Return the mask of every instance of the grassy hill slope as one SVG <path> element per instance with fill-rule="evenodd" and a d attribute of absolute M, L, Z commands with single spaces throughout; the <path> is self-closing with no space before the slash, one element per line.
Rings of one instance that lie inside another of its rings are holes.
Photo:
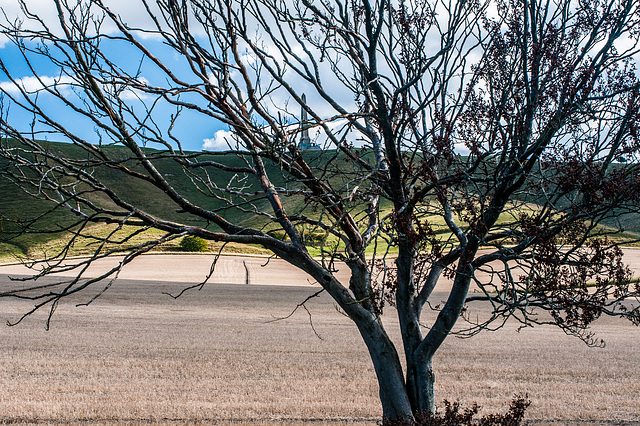
<path fill-rule="evenodd" d="M 19 224 L 39 218 L 39 229 L 57 229 L 75 223 L 75 216 L 63 208 L 56 208 L 55 203 L 32 198 L 23 189 L 0 177 L 0 258 L 12 254 L 41 256 L 33 253 L 34 248 L 41 252 L 61 248 L 65 240 L 60 233 L 41 233 L 15 236 L 14 232 L 19 228 Z M 240 199 L 237 195 L 226 194 L 224 199 L 212 195 L 202 182 L 207 182 L 214 187 L 227 188 L 232 181 L 234 185 L 241 186 L 245 192 L 255 192 L 260 190 L 258 182 L 250 177 L 244 181 L 233 173 L 222 172 L 209 167 L 207 173 L 186 169 L 174 159 L 162 156 L 160 151 L 148 149 L 146 154 L 158 157 L 152 161 L 155 167 L 161 172 L 174 189 L 195 204 L 208 210 L 214 211 L 234 223 L 257 227 L 262 227 L 267 223 L 265 218 L 254 212 L 269 208 L 267 200 L 259 196 L 253 197 L 244 206 L 244 211 L 229 206 Z M 108 187 L 114 190 L 121 199 L 163 219 L 215 229 L 214 225 L 207 223 L 200 218 L 180 211 L 177 205 L 163 192 L 149 183 L 133 178 L 116 170 L 102 166 L 91 169 L 92 173 Z M 89 161 L 93 158 L 79 146 L 63 143 L 47 142 L 47 149 L 60 156 Z M 110 158 L 122 160 L 124 165 L 133 170 L 144 172 L 137 160 L 129 158 L 129 152 L 122 146 L 104 147 Z M 278 187 L 299 187 L 301 183 L 288 181 L 278 164 L 266 163 L 267 170 L 273 184 Z M 235 155 L 214 156 L 206 155 L 199 157 L 200 161 L 217 161 L 233 167 L 247 166 L 244 159 Z M 284 200 L 290 215 L 300 214 L 306 208 L 303 196 L 289 196 Z M 99 205 L 111 206 L 112 202 L 104 194 L 94 193 L 89 197 Z M 316 153 L 309 160 L 313 162 L 322 161 L 336 153 Z M 104 236 L 110 228 L 103 225 L 93 225 L 92 232 Z M 348 178 L 337 175 L 332 178 L 332 183 L 339 185 Z M 82 254 L 90 249 L 76 246 L 76 253 Z M 237 247 L 231 247 L 232 252 L 241 249 Z M 175 244 L 169 245 L 167 249 L 174 249 Z M 306 212 L 313 216 L 320 212 Z M 7 164 L 0 162 L 0 168 Z M 142 236 L 134 241 L 143 240 Z"/>
<path fill-rule="evenodd" d="M 40 257 L 48 251 L 59 250 L 69 238 L 59 233 L 41 233 L 15 236 L 12 232 L 17 230 L 16 223 L 40 218 L 39 229 L 57 229 L 75 222 L 75 217 L 65 209 L 55 208 L 55 204 L 33 198 L 15 185 L 5 180 L 0 180 L 0 240 L 0 259 L 15 255 L 30 255 Z M 263 226 L 266 222 L 264 218 L 253 213 L 252 209 L 268 208 L 266 200 L 259 197 L 250 200 L 245 213 L 229 206 L 225 201 L 210 195 L 199 179 L 210 182 L 215 186 L 226 188 L 234 173 L 216 172 L 206 175 L 201 172 L 193 174 L 173 159 L 160 157 L 160 151 L 148 150 L 148 154 L 159 156 L 153 162 L 157 169 L 162 173 L 175 189 L 196 204 L 206 209 L 215 211 L 232 222 L 258 227 Z M 158 189 L 151 185 L 106 167 L 98 167 L 93 171 L 99 179 L 117 192 L 122 199 L 164 219 L 195 224 L 205 227 L 214 228 L 201 219 L 178 211 L 177 205 Z M 59 143 L 47 143 L 48 150 L 77 159 L 91 159 L 83 149 L 75 145 Z M 348 171 L 351 167 L 343 167 L 341 160 L 333 158 L 333 175 L 329 178 L 334 187 L 347 186 L 350 178 Z M 124 164 L 134 170 L 143 171 L 135 159 L 127 159 L 127 150 L 119 145 L 104 148 L 112 158 L 126 160 Z M 269 174 L 274 184 L 280 187 L 298 187 L 300 182 L 288 182 L 278 165 L 267 164 Z M 303 196 L 293 196 L 285 199 L 288 213 L 294 215 L 304 212 L 305 205 Z M 619 222 L 626 231 L 640 233 L 640 214 L 622 217 Z M 245 166 L 244 160 L 234 155 L 215 156 L 215 161 L 222 162 L 229 166 Z M 327 162 L 336 152 L 316 153 L 309 160 L 315 162 Z M 256 179 L 241 182 L 247 192 L 259 190 Z M 106 235 L 110 228 L 105 225 L 94 225 L 91 231 L 97 235 Z M 74 254 L 87 254 L 92 247 L 87 244 L 76 244 Z M 104 194 L 94 194 L 92 200 L 103 205 L 110 205 L 109 201 Z M 232 251 L 252 250 L 260 252 L 258 248 L 227 247 Z M 434 217 L 436 226 L 447 232 L 442 221 Z M 164 248 L 167 250 L 177 250 L 177 241 Z M 141 235 L 132 244 L 153 236 Z M 227 195 L 229 201 L 238 201 L 238 196 Z M 200 161 L 213 160 L 213 156 L 202 156 Z M 306 215 L 317 216 L 322 213 L 305 211 Z M 389 210 L 390 206 L 383 205 L 383 210 Z"/>

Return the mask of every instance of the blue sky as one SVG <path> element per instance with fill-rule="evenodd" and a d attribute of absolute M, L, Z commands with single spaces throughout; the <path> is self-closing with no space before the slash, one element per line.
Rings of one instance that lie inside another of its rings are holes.
<path fill-rule="evenodd" d="M 172 134 L 177 137 L 187 150 L 214 149 L 224 149 L 220 139 L 229 135 L 227 126 L 211 118 L 192 113 L 182 113 L 172 130 Z M 91 142 L 95 142 L 99 140 L 95 124 L 88 119 L 75 114 L 59 100 L 49 94 L 40 94 L 37 99 L 40 106 L 57 121 L 61 122 L 79 136 Z M 33 92 L 43 87 L 33 75 L 16 46 L 5 38 L 0 38 L 0 58 L 16 81 L 27 90 Z M 60 69 L 45 58 L 31 55 L 30 59 L 35 71 L 46 84 L 59 83 L 64 96 L 77 105 L 81 105 L 80 99 L 67 84 L 73 81 L 67 76 L 61 75 Z M 141 54 L 121 43 L 111 43 L 105 42 L 104 49 L 109 58 L 130 72 L 135 73 L 140 63 Z M 190 74 L 184 59 L 172 52 L 158 40 L 147 39 L 143 41 L 176 72 L 180 73 L 191 81 L 198 82 Z M 34 121 L 33 115 L 12 104 L 8 110 L 10 122 L 22 131 L 28 131 Z M 176 108 L 165 103 L 159 103 L 155 108 L 154 117 L 164 137 L 168 136 L 166 131 L 172 115 L 176 113 Z M 129 92 L 120 97 L 138 113 L 144 112 L 143 102 L 150 105 L 154 99 L 150 96 Z M 167 81 L 150 62 L 145 61 L 141 69 L 141 79 L 160 85 Z M 55 11 L 50 9 L 51 1 L 29 0 L 28 5 L 53 24 Z M 7 112 L 8 94 L 19 96 L 19 93 L 6 75 L 0 71 L 0 89 L 6 92 L 4 98 L 5 115 Z M 3 0 L 2 7 L 8 17 L 21 15 L 15 0 Z M 124 6 L 132 3 L 119 0 L 111 0 L 109 4 L 116 9 L 127 10 Z M 39 137 L 51 140 L 65 140 L 61 135 L 41 133 Z M 142 16 L 135 8 L 128 13 L 128 17 Z M 35 125 L 37 130 L 46 130 L 47 126 Z M 145 24 L 134 20 L 127 23 L 134 25 Z M 109 27 L 105 27 L 105 34 L 110 33 Z M 30 43 L 29 47 L 35 47 L 35 43 Z"/>
<path fill-rule="evenodd" d="M 210 118 L 191 113 L 183 113 L 171 132 L 180 140 L 184 148 L 190 150 L 199 150 L 203 148 L 216 149 L 222 148 L 219 140 L 214 142 L 214 138 L 227 135 L 227 126 Z M 90 141 L 96 141 L 95 125 L 89 120 L 74 113 L 51 95 L 39 95 L 38 101 L 42 108 L 53 117 L 68 126 L 73 132 Z M 0 50 L 0 57 L 10 70 L 15 79 L 20 80 L 20 84 L 28 90 L 36 90 L 40 84 L 26 64 L 17 48 L 11 44 L 5 44 Z M 49 62 L 37 58 L 33 64 L 41 79 L 46 83 L 51 84 L 55 81 L 61 83 L 68 81 L 68 77 L 62 77 L 59 70 Z M 22 130 L 27 130 L 33 121 L 33 116 L 15 106 L 11 106 L 9 112 L 11 116 L 11 123 Z M 162 103 L 156 110 L 155 116 L 161 130 L 167 131 L 161 123 L 168 123 L 172 114 L 176 112 L 176 108 Z M 137 66 L 140 56 L 130 57 L 120 48 L 108 50 L 110 58 L 120 63 L 128 63 Z M 10 83 L 5 75 L 0 74 L 0 87 L 9 93 L 18 95 L 14 85 Z M 132 93 L 124 100 L 138 111 L 143 111 L 142 104 Z M 70 89 L 62 89 L 68 100 L 79 100 Z M 143 74 L 143 79 L 151 79 L 154 73 L 150 66 Z M 185 65 L 180 63 L 180 58 L 174 58 L 173 70 L 180 68 Z M 158 42 L 148 41 L 148 43 L 165 50 Z M 44 136 L 51 140 L 61 140 L 54 135 Z M 153 99 L 147 96 L 143 96 L 143 101 L 149 103 Z M 38 126 L 42 131 L 45 127 Z"/>
<path fill-rule="evenodd" d="M 228 126 L 214 119 L 197 113 L 183 113 L 172 130 L 173 135 L 179 139 L 185 149 L 190 150 L 213 149 L 225 149 L 224 138 L 230 136 Z M 99 140 L 95 124 L 86 118 L 80 117 L 50 95 L 39 95 L 38 101 L 45 111 L 87 141 L 94 143 Z M 28 90 L 35 91 L 39 84 L 20 56 L 18 49 L 0 35 L 0 58 L 17 81 Z M 194 84 L 202 84 L 201 80 L 190 73 L 185 58 L 168 49 L 159 39 L 144 37 L 143 42 L 185 81 Z M 150 22 L 142 6 L 142 2 L 137 0 L 107 0 L 106 4 L 122 17 L 131 27 L 149 27 Z M 103 49 L 109 58 L 132 74 L 136 72 L 142 55 L 125 43 L 104 41 Z M 60 71 L 48 61 L 34 56 L 32 64 L 45 83 L 59 82 L 66 97 L 81 106 L 80 100 L 67 85 L 73 81 L 67 76 L 61 75 Z M 326 62 L 327 73 L 322 75 L 322 86 L 348 111 L 359 111 L 354 101 L 354 94 L 336 79 Z M 324 119 L 337 116 L 336 110 L 315 96 L 302 79 L 293 75 L 288 81 L 299 94 L 306 92 L 311 106 Z M 41 16 L 56 31 L 56 14 L 52 0 L 26 0 L 26 4 Z M 176 109 L 172 106 L 161 102 L 155 108 L 154 117 L 163 136 L 167 138 L 167 128 Z M 10 122 L 22 131 L 28 131 L 33 120 L 33 116 L 12 105 L 9 109 Z M 141 66 L 141 78 L 153 85 L 161 86 L 166 84 L 166 77 L 148 61 Z M 143 103 L 150 105 L 153 99 L 150 95 L 141 100 L 136 98 L 134 92 L 125 92 L 121 98 L 138 113 L 144 112 Z M 1 0 L 0 6 L 7 20 L 12 21 L 21 16 L 18 0 Z M 272 94 L 276 112 L 284 112 L 286 102 L 290 99 L 287 92 L 282 91 Z M 16 88 L 0 70 L 0 89 L 9 94 L 16 94 Z M 299 106 L 291 105 L 285 113 L 293 123 L 299 115 Z M 105 23 L 100 34 L 118 34 L 113 24 Z M 39 137 L 55 140 L 65 140 L 59 135 L 42 133 Z M 345 123 L 337 119 L 328 125 L 338 128 Z M 193 98 L 201 107 L 207 108 L 206 100 Z M 204 38 L 204 33 L 194 26 L 195 35 Z M 36 130 L 47 130 L 41 125 L 37 125 Z M 5 95 L 4 110 L 6 115 L 7 100 Z M 474 59 L 477 52 L 473 52 L 469 59 Z M 0 24 L 5 20 L 0 13 Z M 351 141 L 358 144 L 357 137 Z M 434 43 L 438 44 L 435 36 Z"/>

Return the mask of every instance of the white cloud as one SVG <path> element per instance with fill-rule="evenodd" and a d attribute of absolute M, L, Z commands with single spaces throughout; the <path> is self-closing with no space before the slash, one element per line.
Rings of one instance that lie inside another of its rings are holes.
<path fill-rule="evenodd" d="M 19 0 L 2 0 L 1 5 L 2 14 L 0 14 L 0 21 L 9 25 L 21 22 L 22 28 L 32 28 L 35 26 L 29 24 L 30 21 L 27 21 Z M 30 13 L 35 13 L 42 18 L 44 22 L 50 24 L 57 21 L 57 11 L 54 3 L 49 0 L 29 0 L 24 2 L 27 8 Z M 0 47 L 4 44 L 2 40 L 0 40 Z"/>
<path fill-rule="evenodd" d="M 42 91 L 48 87 L 57 89 L 63 96 L 67 96 L 71 95 L 71 87 L 74 81 L 69 77 L 61 77 L 39 76 L 39 78 L 32 76 L 27 76 L 12 82 L 10 81 L 0 82 L 0 91 L 5 92 L 11 95 L 18 95 L 21 87 L 27 94 L 34 94 Z M 149 94 L 135 88 L 126 87 L 117 92 L 118 98 L 123 101 L 143 101 L 149 98 Z M 101 88 L 107 93 L 116 94 L 116 87 L 105 85 Z M 144 78 L 140 78 L 139 83 L 145 85 L 149 82 Z"/>
<path fill-rule="evenodd" d="M 235 147 L 237 144 L 235 137 L 231 131 L 223 130 L 217 130 L 213 138 L 207 138 L 203 139 L 203 144 L 202 149 L 209 151 L 217 151 L 229 149 L 231 147 Z"/>
<path fill-rule="evenodd" d="M 152 29 L 156 28 L 154 22 L 141 1 L 121 0 L 110 0 L 105 2 L 106 6 L 117 15 L 119 15 L 126 24 L 133 28 Z M 36 15 L 55 33 L 60 33 L 61 29 L 58 23 L 58 13 L 54 3 L 50 0 L 22 0 L 30 13 Z M 34 20 L 26 18 L 21 6 L 21 0 L 2 0 L 0 6 L 1 11 L 0 21 L 11 24 L 21 22 L 22 28 L 42 29 L 41 24 Z M 102 34 L 112 34 L 118 32 L 118 28 L 109 18 L 102 22 L 100 29 Z M 90 8 L 91 12 L 95 19 L 99 20 L 102 14 L 98 6 L 92 4 L 87 0 L 83 0 L 84 6 Z M 143 39 L 159 37 L 154 33 L 141 32 L 137 35 Z M 150 4 L 151 12 L 154 16 L 160 16 L 160 10 L 152 1 Z M 7 42 L 0 39 L 0 48 Z M 88 26 L 90 34 L 92 26 Z M 72 8 L 74 2 L 69 2 Z M 66 10 L 65 15 L 70 14 Z M 197 28 L 195 21 L 193 25 Z"/>
<path fill-rule="evenodd" d="M 31 13 L 36 12 L 41 16 L 48 19 L 55 19 L 57 16 L 57 11 L 54 3 L 49 0 L 29 0 L 24 2 Z M 10 22 L 13 22 L 14 18 L 24 18 L 24 14 L 21 7 L 19 0 L 3 0 L 1 8 L 3 12 L 7 17 Z"/>
<path fill-rule="evenodd" d="M 143 92 L 142 92 L 128 88 L 124 90 L 119 94 L 119 98 L 124 101 L 130 101 L 143 100 L 148 98 L 150 97 Z"/>
<path fill-rule="evenodd" d="M 41 76 L 37 78 L 33 76 L 27 76 L 12 82 L 8 81 L 4 82 L 0 82 L 0 90 L 7 93 L 15 95 L 19 93 L 21 88 L 28 93 L 34 93 L 41 91 L 47 87 L 54 87 L 63 93 L 73 81 L 69 78 L 65 78 L 45 76 Z"/>
<path fill-rule="evenodd" d="M 117 94 L 119 98 L 124 101 L 132 101 L 149 99 L 151 97 L 143 91 L 136 88 L 126 87 Z M 149 82 L 146 78 L 142 77 L 137 79 L 138 84 L 142 86 L 147 86 Z"/>

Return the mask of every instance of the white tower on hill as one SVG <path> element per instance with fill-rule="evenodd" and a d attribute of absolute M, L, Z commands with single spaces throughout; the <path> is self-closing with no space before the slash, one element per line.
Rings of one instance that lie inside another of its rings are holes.
<path fill-rule="evenodd" d="M 317 151 L 321 148 L 315 143 L 311 142 L 308 129 L 309 125 L 307 112 L 304 106 L 306 103 L 306 95 L 303 93 L 302 98 L 303 106 L 301 106 L 301 119 L 300 124 L 301 132 L 301 136 L 299 144 L 299 149 L 302 151 L 309 151 L 307 150 Z"/>

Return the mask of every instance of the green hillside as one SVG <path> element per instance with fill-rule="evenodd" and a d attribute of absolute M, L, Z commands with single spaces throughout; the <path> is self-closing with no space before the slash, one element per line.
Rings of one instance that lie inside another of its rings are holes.
<path fill-rule="evenodd" d="M 73 224 L 76 219 L 68 210 L 58 207 L 54 203 L 33 198 L 22 189 L 7 180 L 0 178 L 0 231 L 2 238 L 0 245 L 0 258 L 15 254 L 41 257 L 47 251 L 54 251 L 61 248 L 65 240 L 60 233 L 40 233 L 24 235 L 15 234 L 21 225 L 38 218 L 37 229 L 44 230 L 58 229 Z M 162 156 L 162 152 L 149 149 L 145 151 L 149 157 L 154 157 L 153 164 L 176 190 L 198 206 L 214 211 L 232 222 L 257 227 L 265 226 L 267 220 L 253 212 L 268 208 L 268 202 L 259 196 L 249 199 L 244 211 L 228 207 L 239 200 L 237 195 L 225 194 L 226 201 L 209 193 L 203 181 L 222 188 L 228 187 L 230 181 L 242 187 L 245 192 L 259 192 L 258 182 L 250 177 L 241 181 L 234 173 L 218 172 L 209 174 L 185 168 L 174 159 Z M 192 224 L 215 230 L 215 226 L 207 223 L 200 218 L 180 211 L 177 205 L 157 188 L 150 184 L 104 166 L 88 169 L 107 186 L 115 191 L 121 199 L 163 219 Z M 47 142 L 47 149 L 64 157 L 89 161 L 95 159 L 80 147 L 72 144 Z M 122 146 L 111 146 L 103 148 L 110 158 L 121 160 L 126 167 L 138 171 L 143 171 L 136 159 L 128 159 L 129 152 Z M 299 188 L 300 182 L 288 182 L 277 164 L 265 163 L 274 186 Z M 200 155 L 198 161 L 216 161 L 232 167 L 246 166 L 245 160 L 237 155 Z M 301 214 L 306 206 L 303 196 L 292 196 L 284 199 L 289 215 Z M 335 157 L 335 152 L 311 152 L 309 162 L 326 162 L 329 156 Z M 103 206 L 110 206 L 111 202 L 104 194 L 96 193 L 89 196 L 92 201 Z M 105 236 L 111 228 L 104 225 L 92 225 L 92 233 Z M 339 186 L 350 177 L 336 173 L 331 179 L 332 183 Z M 89 252 L 90 248 L 74 244 L 74 254 L 84 254 Z M 177 242 L 173 242 L 163 249 L 170 250 L 176 249 Z M 238 247 L 226 246 L 226 250 L 234 251 L 245 250 Z M 130 243 L 139 242 L 148 237 L 141 235 Z M 320 212 L 305 212 L 312 217 Z M 0 163 L 0 167 L 6 167 L 6 163 Z M 335 170 L 339 170 L 341 166 L 335 166 Z M 259 248 L 249 248 L 250 252 Z"/>
<path fill-rule="evenodd" d="M 1 179 L 0 187 L 0 260 L 17 255 L 22 256 L 42 257 L 61 249 L 69 239 L 68 235 L 54 232 L 32 233 L 23 236 L 17 233 L 23 223 L 38 219 L 36 229 L 45 230 L 59 229 L 73 224 L 76 219 L 70 212 L 50 202 L 39 200 L 29 196 L 25 191 L 7 180 Z M 146 154 L 154 158 L 153 163 L 177 191 L 196 204 L 206 209 L 215 211 L 232 222 L 260 228 L 266 224 L 264 217 L 254 214 L 255 210 L 268 209 L 267 201 L 258 197 L 252 198 L 246 206 L 245 213 L 228 205 L 239 200 L 237 195 L 227 194 L 228 203 L 208 192 L 203 182 L 209 182 L 214 186 L 226 188 L 232 179 L 247 192 L 259 191 L 258 183 L 249 179 L 239 182 L 233 173 L 219 172 L 207 175 L 201 171 L 193 173 L 171 158 L 163 157 L 161 152 L 149 149 Z M 179 211 L 176 204 L 158 189 L 150 184 L 133 178 L 113 169 L 103 166 L 90 169 L 97 177 L 126 201 L 164 219 L 195 224 L 203 227 L 214 228 L 201 219 Z M 349 172 L 354 166 L 348 165 L 333 151 L 308 153 L 310 163 L 331 164 L 327 177 L 335 188 L 346 188 L 353 177 Z M 76 159 L 93 159 L 81 147 L 60 143 L 48 143 L 47 147 L 52 152 Z M 284 199 L 290 217 L 304 212 L 308 216 L 319 217 L 323 212 L 305 210 L 305 201 L 301 194 Z M 130 169 L 143 171 L 135 159 L 127 159 L 127 149 L 118 145 L 103 148 L 111 158 L 122 160 Z M 276 164 L 266 164 L 272 183 L 279 187 L 299 188 L 300 182 L 289 182 Z M 217 161 L 233 167 L 246 166 L 244 159 L 235 155 L 201 155 L 198 161 Z M 640 214 L 626 216 L 609 225 L 635 233 L 640 233 Z M 89 254 L 95 242 L 79 241 L 74 244 L 74 254 Z M 93 235 L 105 236 L 115 228 L 105 225 L 92 225 L 91 231 Z M 159 235 L 159 231 L 147 231 L 147 234 L 137 236 L 128 244 L 136 244 Z M 263 249 L 256 247 L 226 246 L 227 251 L 253 251 L 257 253 L 267 253 Z M 434 216 L 432 225 L 437 232 L 449 234 L 442 219 Z M 110 200 L 103 194 L 95 193 L 91 200 L 103 206 L 110 205 Z M 178 240 L 165 245 L 164 250 L 177 250 Z M 126 229 L 114 235 L 114 239 L 128 234 L 132 229 Z M 362 206 L 355 203 L 353 207 L 355 213 L 362 210 Z M 382 204 L 383 211 L 390 211 L 390 205 Z M 210 244 L 210 250 L 218 249 L 219 245 Z M 322 242 L 322 235 L 314 237 Z M 0 168 L 8 165 L 0 162 Z"/>

